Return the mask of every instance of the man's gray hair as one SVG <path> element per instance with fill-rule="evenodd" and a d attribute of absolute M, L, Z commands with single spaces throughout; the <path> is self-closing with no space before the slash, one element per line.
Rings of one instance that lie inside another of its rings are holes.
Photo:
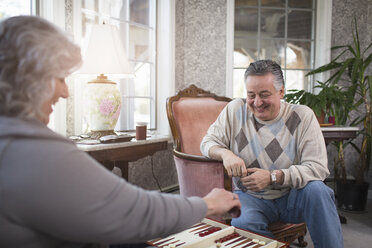
<path fill-rule="evenodd" d="M 55 82 L 54 78 L 64 78 L 79 67 L 81 63 L 81 55 L 80 48 L 68 39 L 64 32 L 51 23 L 42 18 L 34 16 L 17 16 L 3 20 L 0 24 L 0 115 L 29 119 L 39 119 L 45 115 L 42 111 L 42 104 L 53 96 L 55 87 Z"/>
<path fill-rule="evenodd" d="M 246 83 L 248 76 L 262 76 L 271 73 L 273 74 L 275 79 L 274 81 L 274 85 L 275 89 L 279 91 L 283 86 L 284 88 L 284 83 L 283 74 L 280 65 L 275 62 L 271 60 L 258 60 L 258 61 L 251 63 L 245 72 L 244 79 Z"/>

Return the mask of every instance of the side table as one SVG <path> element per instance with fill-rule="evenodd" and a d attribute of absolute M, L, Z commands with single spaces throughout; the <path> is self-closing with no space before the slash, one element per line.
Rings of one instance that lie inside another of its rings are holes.
<path fill-rule="evenodd" d="M 357 132 L 360 131 L 358 127 L 337 126 L 332 126 L 330 127 L 321 127 L 322 132 L 325 140 L 326 145 L 327 145 L 331 142 L 336 141 L 342 141 L 354 138 L 357 136 Z M 339 214 L 340 221 L 343 225 L 347 223 L 347 218 Z M 327 179 L 324 181 L 327 182 Z"/>
<path fill-rule="evenodd" d="M 164 136 L 152 136 L 145 140 L 135 140 L 126 142 L 122 142 L 106 144 L 77 144 L 77 147 L 81 150 L 86 152 L 103 165 L 111 171 L 115 166 L 120 168 L 122 172 L 122 177 L 128 181 L 128 163 L 153 154 L 158 151 L 165 150 L 168 148 L 168 142 L 169 138 Z"/>

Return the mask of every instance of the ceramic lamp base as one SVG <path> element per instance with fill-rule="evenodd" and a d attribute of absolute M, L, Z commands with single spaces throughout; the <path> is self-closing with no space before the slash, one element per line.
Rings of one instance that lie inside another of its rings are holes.
<path fill-rule="evenodd" d="M 113 132 L 119 116 L 121 107 L 121 98 L 119 90 L 118 90 L 115 82 L 109 80 L 102 74 L 96 78 L 98 79 L 88 82 L 85 92 L 85 115 L 89 130 L 95 132 L 106 132 L 108 131 Z"/>

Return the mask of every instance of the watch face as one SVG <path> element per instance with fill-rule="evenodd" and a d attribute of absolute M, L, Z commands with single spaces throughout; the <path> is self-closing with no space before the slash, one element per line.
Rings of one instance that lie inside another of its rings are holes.
<path fill-rule="evenodd" d="M 276 174 L 277 173 L 273 172 L 271 174 L 271 180 L 273 184 L 276 183 Z"/>

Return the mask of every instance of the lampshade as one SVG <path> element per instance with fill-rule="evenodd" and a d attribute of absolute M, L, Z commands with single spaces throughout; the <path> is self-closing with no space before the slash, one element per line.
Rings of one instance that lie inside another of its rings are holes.
<path fill-rule="evenodd" d="M 98 74 L 102 73 L 107 74 L 115 74 L 120 77 L 133 77 L 134 73 L 133 66 L 129 64 L 129 63 L 122 44 L 117 27 L 107 24 L 103 24 L 99 25 L 93 25 L 90 34 L 84 57 L 84 61 L 79 73 L 84 74 Z"/>

